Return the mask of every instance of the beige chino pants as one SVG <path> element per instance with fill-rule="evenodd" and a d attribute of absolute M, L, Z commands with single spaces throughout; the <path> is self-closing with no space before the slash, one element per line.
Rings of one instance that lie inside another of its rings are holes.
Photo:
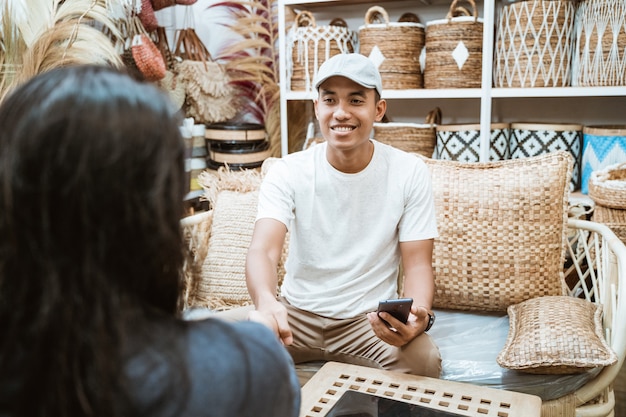
<path fill-rule="evenodd" d="M 439 378 L 441 371 L 441 358 L 439 350 L 429 335 L 424 333 L 403 347 L 392 346 L 379 339 L 374 333 L 365 314 L 351 319 L 336 319 L 324 317 L 295 308 L 282 297 L 278 299 L 287 307 L 289 325 L 293 334 L 293 344 L 286 347 L 296 364 L 311 361 L 334 361 L 418 375 Z M 231 321 L 245 320 L 253 306 L 248 306 L 217 313 L 220 318 Z"/>

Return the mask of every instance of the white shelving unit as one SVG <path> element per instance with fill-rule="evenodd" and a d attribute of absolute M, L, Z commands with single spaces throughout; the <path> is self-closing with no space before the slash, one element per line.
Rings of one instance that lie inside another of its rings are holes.
<path fill-rule="evenodd" d="M 626 124 L 626 87 L 492 88 L 494 30 L 487 29 L 496 27 L 497 9 L 503 5 L 497 0 L 487 0 L 477 3 L 478 13 L 484 24 L 483 45 L 482 87 L 475 89 L 425 89 L 385 90 L 382 95 L 388 102 L 388 114 L 398 121 L 411 121 L 420 123 L 429 108 L 440 107 L 443 113 L 443 124 L 460 123 L 480 123 L 481 129 L 480 160 L 488 160 L 491 122 L 516 122 L 577 123 L 585 125 Z M 286 7 L 296 11 L 307 10 L 314 14 L 318 25 L 326 24 L 334 17 L 341 17 L 348 22 L 349 29 L 357 31 L 368 8 L 375 5 L 383 6 L 389 13 L 391 22 L 393 13 L 409 11 L 416 13 L 424 24 L 429 21 L 444 18 L 452 1 L 442 0 L 403 0 L 379 2 L 368 0 L 279 0 L 279 33 L 286 33 Z M 287 75 L 287 51 L 286 36 L 281 36 L 279 46 L 280 53 L 281 125 L 282 149 L 283 156 L 289 152 L 288 133 L 288 102 L 295 100 L 313 100 L 315 92 L 288 91 L 285 82 Z"/>

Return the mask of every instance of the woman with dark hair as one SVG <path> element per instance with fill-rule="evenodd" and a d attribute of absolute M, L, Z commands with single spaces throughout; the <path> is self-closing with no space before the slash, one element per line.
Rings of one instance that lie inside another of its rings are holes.
<path fill-rule="evenodd" d="M 228 323 L 213 319 L 190 322 L 177 318 L 177 306 L 185 248 L 179 222 L 183 212 L 183 198 L 187 185 L 184 169 L 184 146 L 179 129 L 179 120 L 166 97 L 151 85 L 138 82 L 110 67 L 74 66 L 45 72 L 20 86 L 0 104 L 0 416 L 107 416 L 194 416 L 298 416 L 300 402 L 299 385 L 291 359 L 271 330 L 254 322 Z"/>

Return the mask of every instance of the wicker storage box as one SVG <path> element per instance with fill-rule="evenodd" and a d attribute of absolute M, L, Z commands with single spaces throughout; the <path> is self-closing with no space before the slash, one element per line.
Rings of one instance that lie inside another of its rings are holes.
<path fill-rule="evenodd" d="M 576 18 L 576 27 L 575 44 L 572 62 L 572 86 L 626 86 L 626 3 L 622 0 L 586 0 L 579 2 Z"/>
<path fill-rule="evenodd" d="M 583 131 L 582 170 L 581 187 L 581 193 L 588 194 L 588 182 L 593 171 L 600 170 L 619 163 L 626 162 L 626 125 L 607 125 L 603 126 L 584 126 Z"/>
<path fill-rule="evenodd" d="M 570 85 L 571 71 L 571 54 L 574 37 L 575 6 L 574 2 L 565 0 L 529 0 L 506 5 L 502 9 L 499 17 L 494 48 L 494 87 L 561 87 Z"/>
<path fill-rule="evenodd" d="M 601 170 L 593 171 L 588 182 L 589 191 L 589 196 L 593 199 L 596 204 L 611 208 L 620 209 L 626 209 L 626 162 L 609 166 Z"/>
<path fill-rule="evenodd" d="M 458 4 L 458 0 L 454 0 L 445 19 L 427 22 L 425 40 L 425 55 L 424 84 L 425 88 L 480 88 L 482 75 L 482 60 L 483 22 L 478 17 L 476 6 L 473 0 L 469 0 L 473 11 L 473 16 L 458 16 L 458 12 L 466 10 Z"/>
<path fill-rule="evenodd" d="M 441 110 L 435 107 L 427 116 L 424 124 L 391 122 L 383 123 L 374 123 L 374 138 L 380 142 L 385 143 L 408 152 L 418 153 L 424 156 L 431 158 L 435 156 L 436 136 L 436 127 L 441 121 Z"/>
<path fill-rule="evenodd" d="M 480 152 L 480 140 L 481 132 L 479 124 L 460 124 L 458 125 L 440 125 L 436 127 L 437 142 L 436 147 L 436 158 L 440 159 L 464 162 L 479 162 Z M 489 158 L 490 161 L 495 161 L 509 159 L 509 123 L 494 123 L 491 127 Z"/>
<path fill-rule="evenodd" d="M 574 162 L 570 190 L 573 191 L 580 189 L 581 181 L 582 149 L 582 132 L 583 126 L 576 124 L 551 124 L 529 123 L 511 123 L 510 139 L 511 159 L 531 157 L 560 150 L 566 150 L 573 156 Z"/>
<path fill-rule="evenodd" d="M 369 57 L 375 62 L 380 64 L 378 68 L 381 75 L 384 89 L 417 89 L 423 87 L 422 70 L 420 64 L 420 55 L 424 46 L 425 38 L 425 26 L 415 21 L 389 22 L 389 17 L 385 9 L 379 6 L 373 6 L 368 9 L 365 16 L 365 24 L 359 28 L 359 52 Z"/>
<path fill-rule="evenodd" d="M 290 83 L 289 88 L 294 91 L 313 91 L 312 83 L 319 67 L 325 61 L 335 55 L 342 53 L 351 53 L 358 50 L 358 34 L 348 29 L 346 22 L 342 19 L 335 19 L 326 26 L 317 26 L 313 14 L 305 10 L 296 15 L 294 23 L 287 35 L 287 78 Z"/>

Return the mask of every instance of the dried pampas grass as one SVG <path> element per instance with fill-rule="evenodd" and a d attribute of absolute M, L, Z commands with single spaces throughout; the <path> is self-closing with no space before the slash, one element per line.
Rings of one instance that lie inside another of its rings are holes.
<path fill-rule="evenodd" d="M 0 29 L 0 100 L 13 88 L 39 73 L 58 67 L 81 64 L 100 64 L 120 67 L 124 65 L 114 47 L 111 38 L 103 33 L 105 29 L 115 37 L 121 37 L 116 25 L 109 15 L 108 0 L 7 0 L 0 11 L 2 15 L 2 25 Z"/>

